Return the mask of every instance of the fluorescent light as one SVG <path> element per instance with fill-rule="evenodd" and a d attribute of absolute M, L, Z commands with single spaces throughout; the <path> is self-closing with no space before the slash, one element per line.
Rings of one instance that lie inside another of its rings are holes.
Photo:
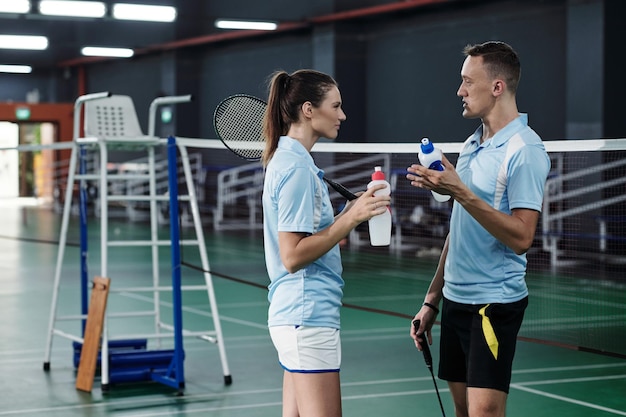
<path fill-rule="evenodd" d="M 99 18 L 105 17 L 106 12 L 106 7 L 103 2 L 89 1 L 53 0 L 41 0 L 39 4 L 39 10 L 42 15 L 65 16 L 76 17 Z"/>
<path fill-rule="evenodd" d="M 115 19 L 126 20 L 152 21 L 159 22 L 171 22 L 175 20 L 177 15 L 177 11 L 175 7 L 167 6 L 143 5 L 135 4 L 117 3 L 113 5 L 112 14 Z"/>
<path fill-rule="evenodd" d="M 239 20 L 219 19 L 215 21 L 215 27 L 222 29 L 237 29 L 260 30 L 276 30 L 278 24 L 274 22 L 264 21 L 247 21 Z"/>
<path fill-rule="evenodd" d="M 82 54 L 86 56 L 114 57 L 119 57 L 126 58 L 134 56 L 134 50 L 127 48 L 122 48 L 100 47 L 84 47 L 81 51 Z"/>
<path fill-rule="evenodd" d="M 7 73 L 19 73 L 24 74 L 31 73 L 32 71 L 32 67 L 25 65 L 1 65 L 0 63 L 0 72 Z"/>
<path fill-rule="evenodd" d="M 31 6 L 29 0 L 12 0 L 11 2 L 5 1 L 0 4 L 0 13 L 29 13 Z"/>
<path fill-rule="evenodd" d="M 39 50 L 45 50 L 48 46 L 48 39 L 43 36 L 33 36 L 11 35 L 0 35 L 0 49 L 16 49 Z"/>

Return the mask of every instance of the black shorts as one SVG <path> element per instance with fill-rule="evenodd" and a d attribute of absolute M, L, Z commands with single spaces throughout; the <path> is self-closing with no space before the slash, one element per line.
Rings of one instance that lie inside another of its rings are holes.
<path fill-rule="evenodd" d="M 442 309 L 440 350 L 439 378 L 451 382 L 464 382 L 469 387 L 496 389 L 508 393 L 511 379 L 512 367 L 518 334 L 528 302 L 528 297 L 514 303 L 471 305 L 457 303 L 444 298 Z"/>

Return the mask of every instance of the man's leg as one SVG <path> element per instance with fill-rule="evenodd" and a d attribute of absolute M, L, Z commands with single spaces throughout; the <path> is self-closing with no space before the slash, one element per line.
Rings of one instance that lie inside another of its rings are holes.
<path fill-rule="evenodd" d="M 474 417 L 505 417 L 507 393 L 495 389 L 475 388 L 471 387 L 467 389 L 469 416 Z"/>
<path fill-rule="evenodd" d="M 449 389 L 453 399 L 455 410 L 455 417 L 468 417 L 469 415 L 468 405 L 467 398 L 467 388 L 465 383 L 461 382 L 448 382 Z"/>

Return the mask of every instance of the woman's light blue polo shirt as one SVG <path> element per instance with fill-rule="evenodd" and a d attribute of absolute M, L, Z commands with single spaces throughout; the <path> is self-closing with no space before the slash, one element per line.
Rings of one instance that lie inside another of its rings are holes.
<path fill-rule="evenodd" d="M 456 169 L 462 181 L 480 198 L 499 211 L 510 215 L 513 209 L 520 208 L 541 211 L 545 181 L 550 169 L 550 161 L 540 138 L 528 125 L 527 114 L 521 114 L 490 139 L 481 144 L 482 126 L 467 139 L 459 156 Z M 525 279 L 527 259 L 525 254 L 519 256 L 498 240 L 479 224 L 459 203 L 455 202 L 451 216 L 448 254 L 445 263 L 443 295 L 448 299 L 466 304 L 505 303 L 518 301 L 528 295 Z"/>
<path fill-rule="evenodd" d="M 340 328 L 340 311 L 344 282 L 341 276 L 342 268 L 339 245 L 337 245 L 317 260 L 294 273 L 289 273 L 282 263 L 279 252 L 278 232 L 299 232 L 312 234 L 329 226 L 334 220 L 334 212 L 327 188 L 322 179 L 324 173 L 315 164 L 311 156 L 301 143 L 284 135 L 279 141 L 278 148 L 266 168 L 262 201 L 264 214 L 264 246 L 267 270 L 271 281 L 268 298 L 270 302 L 268 317 L 268 326 L 295 325 Z"/>

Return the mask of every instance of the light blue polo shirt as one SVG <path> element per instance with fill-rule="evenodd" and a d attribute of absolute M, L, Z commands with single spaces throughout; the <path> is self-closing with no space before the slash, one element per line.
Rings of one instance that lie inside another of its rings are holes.
<path fill-rule="evenodd" d="M 510 215 L 513 209 L 522 208 L 541 211 L 544 187 L 550 168 L 550 161 L 540 138 L 528 125 L 527 114 L 521 114 L 490 139 L 481 144 L 482 126 L 467 139 L 459 156 L 456 168 L 461 180 L 480 198 L 496 209 Z M 455 202 L 451 213 L 449 247 L 445 266 L 443 295 L 450 300 L 466 304 L 505 303 L 518 301 L 528 295 L 525 279 L 527 259 L 525 254 L 519 256 L 494 237 L 475 220 L 459 203 Z"/>
<path fill-rule="evenodd" d="M 322 179 L 324 173 L 315 164 L 311 156 L 301 143 L 284 135 L 279 141 L 278 148 L 266 168 L 262 201 L 264 216 L 264 247 L 267 270 L 271 281 L 268 298 L 270 302 L 268 317 L 268 326 L 293 325 L 340 328 L 340 311 L 344 282 L 341 276 L 342 268 L 339 245 L 334 247 L 320 258 L 295 273 L 288 273 L 281 261 L 279 253 L 278 232 L 300 232 L 312 234 L 329 226 L 334 220 L 334 213 L 327 187 Z"/>

